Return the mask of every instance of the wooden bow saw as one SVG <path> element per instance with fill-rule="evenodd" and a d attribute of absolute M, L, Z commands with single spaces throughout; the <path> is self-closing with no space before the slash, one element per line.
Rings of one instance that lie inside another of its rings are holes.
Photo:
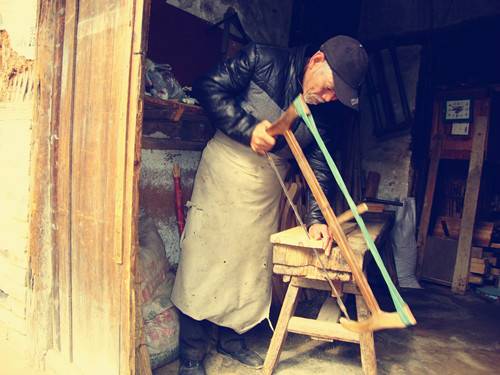
<path fill-rule="evenodd" d="M 404 328 L 411 325 L 415 325 L 416 321 L 410 309 L 405 302 L 402 306 L 402 312 L 405 319 L 402 319 L 401 314 L 397 312 L 388 312 L 382 311 L 365 276 L 355 258 L 351 248 L 335 214 L 328 201 L 302 150 L 290 128 L 299 115 L 295 106 L 291 104 L 278 120 L 267 129 L 267 133 L 272 136 L 282 135 L 284 136 L 315 199 L 323 215 L 336 243 L 340 249 L 342 255 L 350 267 L 355 281 L 371 313 L 371 317 L 362 321 L 354 321 L 343 318 L 340 319 L 340 324 L 346 329 L 360 333 L 385 329 Z M 296 100 L 305 110 L 306 114 L 310 116 L 310 111 L 301 94 Z"/>

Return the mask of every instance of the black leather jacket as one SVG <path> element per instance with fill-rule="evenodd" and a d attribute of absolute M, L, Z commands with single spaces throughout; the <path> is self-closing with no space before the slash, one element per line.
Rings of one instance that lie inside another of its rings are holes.
<path fill-rule="evenodd" d="M 237 141 L 246 145 L 250 144 L 251 134 L 260 120 L 245 111 L 240 104 L 245 98 L 250 82 L 257 84 L 264 91 L 284 110 L 288 107 L 301 91 L 301 82 L 305 65 L 308 59 L 306 47 L 293 48 L 289 49 L 268 46 L 251 43 L 243 49 L 234 57 L 223 62 L 196 81 L 193 87 L 193 93 L 205 110 L 212 123 L 225 134 Z M 314 140 L 302 149 L 327 197 L 331 194 L 333 187 L 333 180 L 325 159 Z M 308 196 L 308 213 L 304 220 L 308 226 L 314 223 L 324 223 L 324 219 L 316 202 L 309 191 Z M 330 128 L 316 121 L 320 134 L 328 147 L 331 139 L 329 132 Z M 271 152 L 281 149 L 286 143 L 283 136 L 279 136 L 275 146 Z"/>

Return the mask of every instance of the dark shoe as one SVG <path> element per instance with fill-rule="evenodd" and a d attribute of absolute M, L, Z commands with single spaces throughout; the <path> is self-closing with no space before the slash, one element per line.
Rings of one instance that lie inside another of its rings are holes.
<path fill-rule="evenodd" d="M 221 354 L 227 356 L 233 359 L 238 361 L 244 365 L 256 369 L 262 369 L 264 361 L 257 353 L 249 349 L 244 345 L 240 348 L 236 350 L 232 351 L 226 350 L 222 348 L 222 347 L 218 345 L 216 350 Z"/>
<path fill-rule="evenodd" d="M 182 360 L 180 362 L 179 372 L 178 370 L 178 375 L 206 375 L 206 374 L 202 361 Z"/>

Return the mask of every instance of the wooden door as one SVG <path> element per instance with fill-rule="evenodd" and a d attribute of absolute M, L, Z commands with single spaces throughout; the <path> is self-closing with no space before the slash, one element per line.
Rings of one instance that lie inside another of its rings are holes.
<path fill-rule="evenodd" d="M 96 0 L 90 1 L 68 0 L 56 2 L 60 7 L 55 16 L 61 18 L 57 28 L 63 42 L 61 52 L 54 57 L 60 60 L 60 82 L 53 82 L 53 90 L 60 88 L 60 99 L 52 112 L 56 117 L 52 124 L 53 155 L 51 160 L 53 188 L 52 195 L 54 242 L 54 265 L 53 348 L 48 355 L 48 365 L 61 372 L 89 374 L 135 374 L 135 303 L 133 273 L 136 244 L 135 227 L 138 200 L 137 191 L 139 156 L 139 128 L 137 120 L 141 85 L 143 0 Z"/>

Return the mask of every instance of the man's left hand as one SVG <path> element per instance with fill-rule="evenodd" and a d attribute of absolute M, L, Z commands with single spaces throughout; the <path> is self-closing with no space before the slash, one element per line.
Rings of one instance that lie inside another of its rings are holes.
<path fill-rule="evenodd" d="M 332 236 L 326 224 L 314 224 L 310 226 L 308 233 L 311 239 L 322 240 L 325 253 L 328 257 L 330 255 L 332 246 L 333 240 Z"/>

